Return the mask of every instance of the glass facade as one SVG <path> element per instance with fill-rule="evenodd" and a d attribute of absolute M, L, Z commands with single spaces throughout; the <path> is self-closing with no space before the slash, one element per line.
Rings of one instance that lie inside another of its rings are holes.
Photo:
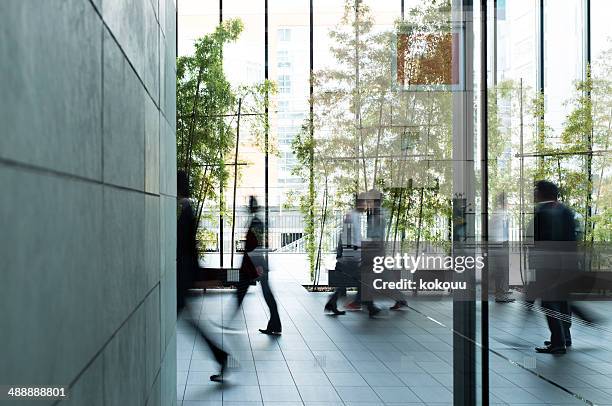
<path fill-rule="evenodd" d="M 265 208 L 266 240 L 273 266 L 283 268 L 302 285 L 337 288 L 338 247 L 346 242 L 347 212 L 358 211 L 359 241 L 380 242 L 380 256 L 410 255 L 437 258 L 486 258 L 487 267 L 446 280 L 471 286 L 464 294 L 450 288 L 422 294 L 412 289 L 382 290 L 369 299 L 408 304 L 416 316 L 409 322 L 426 350 L 402 346 L 393 374 L 417 374 L 423 369 L 443 404 L 597 403 L 611 391 L 592 386 L 587 379 L 609 380 L 608 359 L 612 353 L 596 344 L 597 335 L 609 332 L 589 327 L 594 318 L 574 321 L 578 345 L 563 359 L 532 352 L 537 334 L 548 340 L 544 319 L 560 313 L 561 323 L 571 322 L 570 298 L 553 300 L 567 304 L 567 310 L 550 305 L 535 306 L 528 293 L 536 271 L 532 254 L 538 238 L 533 221 L 542 200 L 534 202 L 534 181 L 547 180 L 558 185 L 560 201 L 575 212 L 576 237 L 590 249 L 604 243 L 597 260 L 579 262 L 581 267 L 604 263 L 610 239 L 610 152 L 612 31 L 605 17 L 612 14 L 612 3 L 602 0 L 467 1 L 367 0 L 227 0 L 208 2 L 182 0 L 179 5 L 179 54 L 189 54 L 191 41 L 212 31 L 219 20 L 240 19 L 244 28 L 238 39 L 223 48 L 223 67 L 233 90 L 273 81 L 262 105 L 244 99 L 247 116 L 241 117 L 239 148 L 234 163 L 234 149 L 226 159 L 229 172 L 214 200 L 206 202 L 202 227 L 213 235 L 204 259 L 206 266 L 228 266 L 246 231 L 248 197 L 254 194 Z M 435 261 L 412 272 L 400 271 L 409 280 L 439 280 Z M 409 387 L 417 402 L 435 403 L 437 397 L 417 385 Z M 609 310 L 605 300 L 587 303 L 595 314 Z M 589 293 L 601 300 L 607 296 L 594 287 Z M 236 131 L 237 112 L 227 119 Z M 583 345 L 595 350 L 577 355 Z M 362 201 L 368 209 L 357 210 Z"/>

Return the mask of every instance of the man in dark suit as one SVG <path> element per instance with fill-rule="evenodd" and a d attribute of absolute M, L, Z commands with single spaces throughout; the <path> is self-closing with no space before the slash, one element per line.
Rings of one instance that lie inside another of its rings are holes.
<path fill-rule="evenodd" d="M 248 264 L 247 268 L 252 269 L 250 273 L 259 279 L 265 301 L 268 307 L 270 314 L 270 318 L 265 329 L 258 329 L 261 333 L 269 335 L 280 335 L 282 331 L 282 326 L 278 310 L 278 306 L 271 289 L 269 279 L 269 269 L 266 249 L 265 248 L 264 224 L 261 220 L 258 215 L 260 208 L 256 199 L 253 195 L 249 197 L 249 211 L 252 217 L 248 232 L 246 237 L 245 256 L 243 260 L 243 264 Z M 241 301 L 239 292 L 239 304 Z M 240 271 L 243 272 L 243 267 Z"/>
<path fill-rule="evenodd" d="M 576 247 L 576 226 L 574 212 L 558 200 L 559 192 L 558 188 L 554 183 L 547 181 L 539 181 L 535 183 L 534 198 L 536 204 L 533 222 L 534 249 L 530 256 L 530 261 L 536 271 L 536 283 L 539 294 L 542 300 L 542 307 L 547 310 L 546 318 L 551 335 L 550 340 L 545 342 L 545 346 L 535 348 L 538 353 L 565 354 L 567 346 L 571 345 L 570 324 L 571 314 L 566 292 L 561 287 L 571 273 L 575 271 L 574 263 Z"/>
<path fill-rule="evenodd" d="M 211 381 L 221 382 L 223 378 L 223 373 L 227 364 L 228 354 L 214 343 L 197 321 L 198 317 L 191 313 L 187 302 L 189 297 L 194 295 L 191 290 L 194 286 L 195 272 L 199 268 L 197 247 L 196 243 L 197 221 L 189 197 L 189 183 L 186 173 L 178 170 L 177 177 L 178 217 L 177 222 L 177 314 L 184 310 L 188 313 L 186 319 L 189 324 L 208 346 L 220 367 L 220 372 L 209 377 Z"/>

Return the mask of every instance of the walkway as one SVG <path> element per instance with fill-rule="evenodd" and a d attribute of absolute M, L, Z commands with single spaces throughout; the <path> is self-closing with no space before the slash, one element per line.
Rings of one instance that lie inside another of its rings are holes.
<path fill-rule="evenodd" d="M 292 405 L 452 405 L 452 304 L 446 299 L 431 300 L 410 299 L 411 309 L 389 313 L 383 318 L 371 320 L 363 312 L 351 312 L 339 317 L 325 315 L 322 310 L 328 294 L 307 292 L 289 276 L 276 272 L 273 279 L 273 288 L 278 300 L 283 324 L 283 335 L 279 338 L 264 336 L 257 331 L 266 326 L 267 310 L 259 285 L 251 289 L 237 318 L 225 324 L 243 331 L 233 334 L 217 332 L 216 337 L 234 356 L 224 385 L 207 380 L 217 367 L 192 333 L 180 322 L 177 333 L 177 403 L 184 406 L 259 405 L 287 406 Z M 606 325 L 597 329 L 575 323 L 573 327 L 574 347 L 564 356 L 536 355 L 532 349 L 546 337 L 547 331 L 542 314 L 530 312 L 519 301 L 511 304 L 491 304 L 490 402 L 494 405 L 559 405 L 612 404 L 612 351 L 609 346 L 612 333 Z M 200 306 L 201 318 L 220 323 L 232 307 L 234 298 L 231 291 L 208 291 Z M 601 310 L 608 308 L 607 303 L 588 304 Z"/>

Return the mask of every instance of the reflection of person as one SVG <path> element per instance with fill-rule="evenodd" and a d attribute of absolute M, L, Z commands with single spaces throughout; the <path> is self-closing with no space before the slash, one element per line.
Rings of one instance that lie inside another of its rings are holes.
<path fill-rule="evenodd" d="M 246 238 L 245 256 L 241 268 L 241 273 L 244 273 L 247 278 L 259 277 L 260 282 L 265 301 L 270 311 L 270 319 L 265 329 L 258 329 L 262 333 L 272 335 L 280 335 L 282 330 L 280 318 L 276 301 L 271 290 L 269 280 L 269 269 L 267 259 L 267 255 L 264 251 L 264 226 L 258 215 L 259 207 L 255 196 L 249 197 L 249 208 L 252 218 Z M 248 288 L 248 284 L 243 291 L 239 290 L 238 295 L 238 305 L 240 305 Z"/>
<path fill-rule="evenodd" d="M 570 306 L 563 292 L 555 288 L 554 283 L 557 279 L 564 279 L 561 274 L 565 268 L 570 267 L 564 260 L 564 255 L 576 242 L 576 227 L 574 213 L 558 200 L 559 191 L 555 184 L 547 181 L 538 181 L 535 186 L 534 193 L 534 199 L 536 204 L 533 222 L 534 252 L 530 257 L 530 262 L 533 261 L 536 272 L 536 280 L 542 290 L 542 307 L 548 310 L 546 317 L 551 336 L 549 341 L 545 342 L 545 346 L 536 348 L 537 353 L 564 354 L 567 346 L 571 345 L 570 324 Z"/>
<path fill-rule="evenodd" d="M 197 321 L 199 316 L 192 313 L 187 303 L 195 277 L 195 273 L 198 268 L 198 256 L 196 242 L 197 223 L 189 197 L 189 187 L 187 175 L 182 171 L 178 171 L 177 176 L 178 213 L 177 226 L 177 313 L 186 312 L 186 320 L 193 329 L 203 340 L 208 346 L 220 367 L 220 372 L 210 377 L 212 381 L 222 381 L 223 373 L 227 363 L 228 354 L 220 348 L 210 339 L 205 331 Z"/>
<path fill-rule="evenodd" d="M 246 235 L 243 259 L 239 271 L 239 280 L 236 284 L 237 289 L 236 293 L 237 303 L 235 312 L 237 313 L 241 306 L 245 296 L 249 288 L 251 281 L 260 276 L 253 263 L 252 256 L 254 256 L 253 251 L 263 246 L 264 227 L 262 222 L 257 213 L 259 209 L 256 198 L 250 195 L 249 202 L 249 212 L 252 217 Z"/>
<path fill-rule="evenodd" d="M 499 303 L 505 303 L 515 301 L 508 296 L 509 282 L 509 219 L 506 206 L 506 198 L 505 193 L 501 192 L 495 199 L 495 206 L 489 224 L 489 265 L 490 273 L 493 277 L 494 287 L 495 301 Z"/>
<path fill-rule="evenodd" d="M 343 219 L 342 230 L 339 237 L 336 255 L 336 271 L 344 273 L 347 276 L 354 276 L 359 269 L 361 242 L 361 230 L 359 206 L 357 208 L 346 213 Z M 325 310 L 330 311 L 336 315 L 344 315 L 345 311 L 338 310 L 337 306 L 337 302 L 340 296 L 346 296 L 346 287 L 337 287 L 325 306 Z"/>
<path fill-rule="evenodd" d="M 385 219 L 382 207 L 382 194 L 378 191 L 373 189 L 367 192 L 359 193 L 358 202 L 365 202 L 367 217 L 367 224 L 366 235 L 361 244 L 362 250 L 361 256 L 360 279 L 355 300 L 345 308 L 355 310 L 361 309 L 362 304 L 366 305 L 370 317 L 376 316 L 381 310 L 373 303 L 372 278 L 372 270 L 374 257 L 384 255 Z"/>

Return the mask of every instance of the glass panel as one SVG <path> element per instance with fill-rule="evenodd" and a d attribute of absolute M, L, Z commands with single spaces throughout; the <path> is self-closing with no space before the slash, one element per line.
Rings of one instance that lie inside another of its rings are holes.
<path fill-rule="evenodd" d="M 592 214 L 602 208 L 609 171 L 609 153 L 594 154 L 589 164 L 589 150 L 606 150 L 601 137 L 589 147 L 589 86 L 586 82 L 585 11 L 586 0 L 544 1 L 545 69 L 545 97 L 543 105 L 537 100 L 536 85 L 539 2 L 515 2 L 498 0 L 500 20 L 498 24 L 498 83 L 488 91 L 493 96 L 489 106 L 489 277 L 490 385 L 491 403 L 605 403 L 611 401 L 612 395 L 598 383 L 611 367 L 609 350 L 598 343 L 609 338 L 603 315 L 610 312 L 607 297 L 598 291 L 607 286 L 597 268 L 609 258 L 606 233 L 607 221 Z M 591 1 L 593 74 L 601 80 L 606 58 L 596 59 L 605 53 L 605 37 L 611 33 L 601 14 L 609 7 L 608 2 Z M 604 134 L 610 114 L 599 109 L 610 96 L 610 88 L 596 87 L 592 91 L 593 134 Z M 534 182 L 543 180 L 554 183 L 559 189 L 558 203 L 549 185 L 540 183 L 535 194 Z M 552 339 L 553 355 L 534 351 Z M 594 181 L 592 192 L 588 191 L 589 178 Z M 562 223 L 567 227 L 565 234 L 559 230 Z M 545 118 L 545 128 L 539 120 L 542 113 Z M 601 230 L 601 235 L 588 229 Z"/>
<path fill-rule="evenodd" d="M 545 75 L 544 81 L 545 85 L 545 122 L 551 129 L 551 140 L 560 138 L 563 125 L 566 116 L 569 112 L 569 108 L 564 103 L 574 94 L 574 81 L 582 79 L 584 74 L 584 42 L 583 31 L 584 27 L 583 0 L 557 0 L 553 1 L 547 0 L 544 4 L 545 10 L 544 31 L 545 53 L 544 57 Z"/>
<path fill-rule="evenodd" d="M 177 27 L 178 31 L 178 55 L 191 55 L 193 52 L 193 43 L 196 39 L 213 32 L 219 21 L 219 0 L 182 0 L 178 11 L 178 19 L 179 23 Z"/>
<path fill-rule="evenodd" d="M 453 403 L 453 349 L 455 345 L 453 295 L 444 290 L 417 292 L 412 283 L 454 280 L 439 263 L 442 258 L 452 255 L 453 139 L 453 114 L 458 128 L 465 128 L 460 124 L 473 121 L 471 107 L 453 113 L 452 83 L 445 83 L 434 68 L 417 87 L 410 87 L 413 71 L 405 70 L 406 79 L 399 82 L 397 70 L 400 64 L 416 69 L 433 66 L 433 59 L 452 70 L 453 44 L 449 12 L 421 2 L 419 10 L 405 13 L 408 20 L 402 25 L 400 2 L 380 1 L 315 1 L 315 55 L 313 191 L 309 198 L 308 188 L 301 193 L 314 203 L 315 248 L 321 246 L 322 265 L 313 267 L 315 284 L 349 290 L 346 301 L 360 304 L 374 314 L 378 307 L 394 309 L 369 337 L 365 336 L 362 324 L 347 322 L 345 339 L 355 341 L 360 353 L 343 350 L 341 339 L 338 345 L 361 378 L 368 382 L 378 375 L 387 383 L 371 383 L 375 391 L 372 401 L 377 404 L 389 402 Z M 431 263 L 419 265 L 413 274 L 393 259 L 397 257 L 430 258 Z M 373 275 L 373 265 L 386 255 L 389 265 L 377 263 L 382 273 Z M 464 307 L 463 317 L 474 320 L 474 308 Z M 474 371 L 476 361 L 467 357 L 462 364 Z M 383 282 L 406 282 L 396 288 L 382 287 Z M 399 39 L 405 37 L 404 53 L 398 55 Z M 397 387 L 392 391 L 384 390 L 381 386 L 392 383 Z M 460 156 L 461 168 L 468 157 Z M 368 357 L 371 362 L 360 362 L 360 357 Z M 458 89 L 458 99 L 463 99 L 462 89 Z M 458 140 L 467 134 L 457 131 Z M 312 258 L 319 258 L 316 250 Z"/>
<path fill-rule="evenodd" d="M 269 0 L 270 39 L 269 47 L 271 79 L 276 81 L 278 93 L 273 96 L 270 118 L 270 131 L 274 140 L 275 154 L 271 156 L 270 179 L 271 184 L 270 193 L 270 245 L 276 252 L 270 255 L 271 265 L 306 285 L 311 283 L 307 257 L 304 251 L 304 221 L 297 195 L 305 186 L 302 178 L 296 174 L 298 163 L 292 145 L 306 124 L 309 116 L 310 40 L 309 36 L 310 4 L 308 0 L 285 1 L 281 0 Z"/>

